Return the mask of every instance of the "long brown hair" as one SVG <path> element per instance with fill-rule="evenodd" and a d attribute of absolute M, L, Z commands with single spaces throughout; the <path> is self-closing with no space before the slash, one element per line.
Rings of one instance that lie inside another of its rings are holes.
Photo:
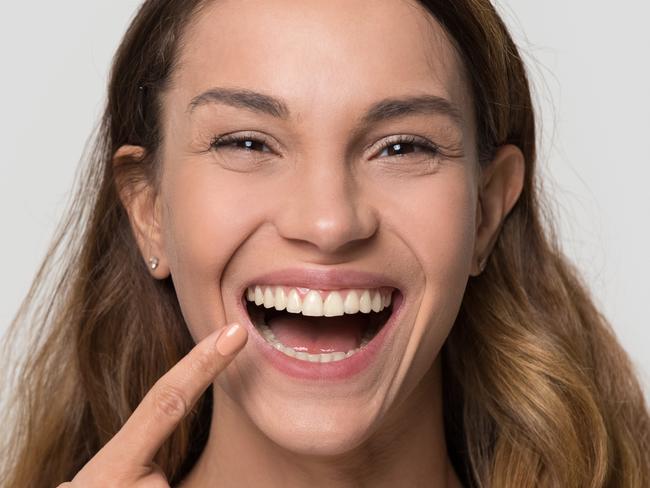
<path fill-rule="evenodd" d="M 480 164 L 488 164 L 496 146 L 507 143 L 518 145 L 526 157 L 526 176 L 522 194 L 505 221 L 484 273 L 470 280 L 455 324 L 442 350 L 445 432 L 450 458 L 466 487 L 650 487 L 650 418 L 634 369 L 604 316 L 595 307 L 586 286 L 560 249 L 549 210 L 542 205 L 536 171 L 535 119 L 525 67 L 515 44 L 489 0 L 420 1 L 446 30 L 460 55 L 473 96 Z M 157 182 L 157 150 L 160 144 L 160 97 L 176 67 L 184 33 L 207 2 L 203 0 L 147 0 L 136 14 L 118 49 L 112 65 L 106 108 L 65 218 L 29 292 L 12 323 L 4 343 L 6 407 L 2 429 L 11 428 L 2 445 L 0 484 L 8 488 L 54 486 L 70 479 L 116 433 L 154 382 L 194 346 L 170 280 L 152 280 L 137 246 L 126 214 L 118 196 L 118 188 L 134 187 L 144 179 Z M 212 412 L 212 392 L 210 388 L 155 457 L 173 485 L 186 475 L 205 445 Z M 146 156 L 112 165 L 113 154 L 123 143 L 144 146 Z"/>

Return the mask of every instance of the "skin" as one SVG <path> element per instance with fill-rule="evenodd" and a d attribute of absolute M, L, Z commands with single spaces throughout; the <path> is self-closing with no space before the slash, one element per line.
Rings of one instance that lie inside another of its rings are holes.
<path fill-rule="evenodd" d="M 157 255 L 161 264 L 152 274 L 157 280 L 172 276 L 187 326 L 200 347 L 220 324 L 242 321 L 236 306 L 239 286 L 261 273 L 288 267 L 380 270 L 402 283 L 406 313 L 375 364 L 351 381 L 315 384 L 293 380 L 265 364 L 250 347 L 244 347 L 225 369 L 202 363 L 204 385 L 176 383 L 173 388 L 188 406 L 212 380 L 215 406 L 207 447 L 182 486 L 325 486 L 330 487 L 461 486 L 447 458 L 442 416 L 440 350 L 456 318 L 469 277 L 477 275 L 523 185 L 524 157 L 514 145 L 501 146 L 488 166 L 479 172 L 472 102 L 458 57 L 439 25 L 415 2 L 243 0 L 211 4 L 190 28 L 172 85 L 163 97 L 163 131 L 161 192 L 147 185 L 133 198 L 122 197 L 144 259 Z M 121 452 L 120 445 L 128 444 L 134 460 L 124 468 L 123 487 L 147 479 L 165 482 L 150 461 L 173 421 L 150 422 L 162 415 L 151 392 L 141 411 L 109 445 L 108 452 Z M 459 123 L 442 114 L 408 115 L 354 132 L 359 117 L 378 99 L 423 93 L 435 94 L 456 104 L 463 118 Z M 287 120 L 221 104 L 206 104 L 188 112 L 188 104 L 196 95 L 216 86 L 251 89 L 283 99 L 292 113 Z M 242 145 L 209 149 L 212 138 L 229 132 L 267 138 L 266 145 L 247 150 Z M 394 135 L 414 135 L 442 146 L 438 155 L 418 146 L 405 146 L 401 155 L 381 148 Z M 86 465 L 83 481 L 96 480 L 111 466 L 109 454 Z M 160 430 L 147 445 L 136 426 L 139 422 Z M 195 372 L 181 362 L 168 373 L 189 380 Z M 141 155 L 142 148 L 124 145 L 115 155 Z M 152 393 L 169 384 L 164 377 Z"/>

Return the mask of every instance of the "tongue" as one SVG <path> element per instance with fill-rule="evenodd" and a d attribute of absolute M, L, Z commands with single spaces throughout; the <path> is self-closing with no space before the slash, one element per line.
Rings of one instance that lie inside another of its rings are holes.
<path fill-rule="evenodd" d="M 315 354 L 339 351 L 345 352 L 357 348 L 360 344 L 365 321 L 360 319 L 358 314 L 333 317 L 312 317 L 285 313 L 268 319 L 268 325 L 278 340 L 287 346 L 299 351 Z"/>

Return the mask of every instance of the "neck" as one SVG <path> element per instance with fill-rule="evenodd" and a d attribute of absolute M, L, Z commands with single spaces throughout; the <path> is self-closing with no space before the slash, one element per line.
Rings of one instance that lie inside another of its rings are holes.
<path fill-rule="evenodd" d="M 214 383 L 214 405 L 210 435 L 204 451 L 187 478 L 182 484 L 183 488 L 243 486 L 261 486 L 270 487 L 303 486 L 335 488 L 348 488 L 362 486 L 384 487 L 409 486 L 462 488 L 447 457 L 442 411 L 442 394 L 440 376 L 440 363 L 438 359 L 417 386 L 400 404 L 395 406 L 376 432 L 359 446 L 338 456 L 320 457 L 290 452 L 272 441 L 252 423 L 245 413 Z"/>

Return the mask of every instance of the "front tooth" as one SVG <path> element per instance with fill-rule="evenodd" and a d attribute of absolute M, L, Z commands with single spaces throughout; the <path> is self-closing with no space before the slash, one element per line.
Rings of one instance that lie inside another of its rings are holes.
<path fill-rule="evenodd" d="M 256 286 L 255 289 L 255 304 L 257 305 L 261 305 L 264 301 L 264 295 L 260 286 Z"/>
<path fill-rule="evenodd" d="M 251 302 L 255 300 L 255 292 L 253 287 L 248 287 L 247 290 L 247 301 L 251 301 Z"/>
<path fill-rule="evenodd" d="M 392 294 L 392 292 L 389 292 L 386 297 L 386 298 L 385 302 L 384 307 L 386 307 L 390 306 L 391 302 Z"/>
<path fill-rule="evenodd" d="M 286 294 L 283 287 L 278 286 L 277 288 L 276 286 L 275 297 L 275 306 L 276 310 L 280 310 L 280 311 L 285 309 L 287 305 L 287 299 Z"/>
<path fill-rule="evenodd" d="M 286 347 L 286 345 L 281 351 L 290 356 L 295 358 L 297 355 L 298 351 L 297 351 L 290 347 Z"/>
<path fill-rule="evenodd" d="M 368 313 L 370 312 L 372 308 L 372 304 L 370 294 L 368 290 L 365 290 L 362 294 L 359 300 L 359 308 L 362 313 Z"/>
<path fill-rule="evenodd" d="M 327 297 L 324 303 L 323 308 L 323 312 L 324 316 L 328 317 L 344 315 L 344 306 L 343 301 L 340 294 L 336 291 L 330 293 Z"/>
<path fill-rule="evenodd" d="M 324 363 L 342 360 L 351 356 L 360 351 L 360 348 L 356 348 L 348 351 L 347 353 L 339 351 L 328 353 L 312 354 L 305 351 L 298 351 L 290 347 L 286 346 L 276 339 L 270 340 L 267 336 L 267 341 L 271 343 L 272 347 L 285 354 L 300 360 L 316 363 Z"/>
<path fill-rule="evenodd" d="M 323 302 L 320 294 L 316 291 L 313 290 L 308 293 L 303 301 L 302 308 L 302 314 L 306 316 L 323 316 Z"/>
<path fill-rule="evenodd" d="M 350 290 L 347 295 L 344 304 L 344 312 L 347 314 L 353 314 L 359 312 L 359 298 L 357 292 L 353 290 Z"/>
<path fill-rule="evenodd" d="M 381 295 L 379 291 L 375 291 L 373 297 L 372 295 L 372 300 L 371 307 L 374 312 L 380 312 L 382 309 L 382 300 Z"/>
<path fill-rule="evenodd" d="M 297 353 L 296 351 L 296 356 L 295 356 L 297 359 L 306 360 L 308 359 L 309 353 L 308 353 L 304 351 L 298 351 Z"/>
<path fill-rule="evenodd" d="M 320 356 L 320 362 L 322 363 L 331 362 L 332 360 L 332 353 L 322 353 L 318 356 Z"/>
<path fill-rule="evenodd" d="M 287 312 L 294 313 L 300 313 L 302 310 L 302 303 L 298 293 L 296 289 L 291 289 L 288 296 L 286 307 Z"/>
<path fill-rule="evenodd" d="M 273 289 L 270 287 L 266 287 L 265 291 L 264 292 L 264 307 L 266 308 L 270 308 L 274 306 L 274 302 L 275 302 L 274 298 Z"/>

